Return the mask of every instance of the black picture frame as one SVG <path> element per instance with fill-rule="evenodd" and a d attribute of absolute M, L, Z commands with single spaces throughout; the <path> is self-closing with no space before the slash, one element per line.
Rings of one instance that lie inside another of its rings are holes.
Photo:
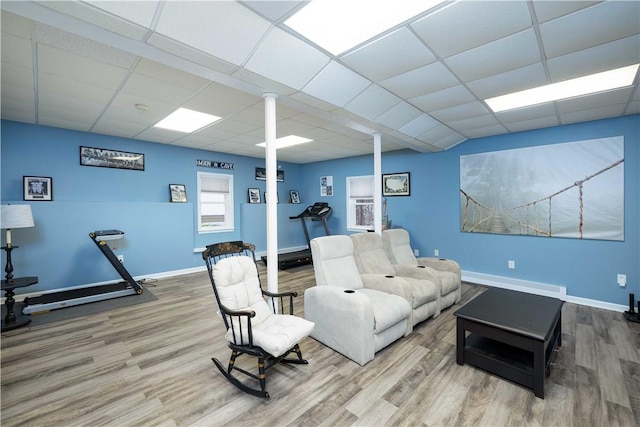
<path fill-rule="evenodd" d="M 52 177 L 32 176 L 23 176 L 23 200 L 28 201 L 53 201 L 53 188 Z"/>
<path fill-rule="evenodd" d="M 251 204 L 258 204 L 262 203 L 261 196 L 261 192 L 259 188 L 248 188 L 248 203 Z"/>
<path fill-rule="evenodd" d="M 256 167 L 255 170 L 255 179 L 257 180 L 261 180 L 266 181 L 266 168 L 260 167 Z M 277 182 L 284 182 L 284 170 L 277 170 Z"/>
<path fill-rule="evenodd" d="M 91 147 L 80 146 L 80 165 L 85 166 L 135 170 L 140 171 L 145 171 L 145 155 L 141 153 L 137 153 L 114 150 Z"/>
<path fill-rule="evenodd" d="M 290 203 L 295 204 L 300 204 L 300 198 L 298 190 L 290 190 Z"/>
<path fill-rule="evenodd" d="M 399 173 L 383 174 L 382 177 L 382 194 L 384 197 L 395 196 L 410 196 L 410 172 L 403 172 Z"/>
<path fill-rule="evenodd" d="M 182 184 L 169 184 L 170 202 L 175 203 L 186 203 L 187 199 L 186 186 Z"/>

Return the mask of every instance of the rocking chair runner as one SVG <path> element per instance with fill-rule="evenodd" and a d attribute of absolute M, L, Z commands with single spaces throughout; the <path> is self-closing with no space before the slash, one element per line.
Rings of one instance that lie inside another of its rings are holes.
<path fill-rule="evenodd" d="M 297 292 L 272 293 L 262 289 L 255 259 L 255 245 L 239 241 L 235 241 L 208 245 L 202 255 L 205 262 L 216 298 L 227 332 L 225 337 L 232 352 L 227 369 L 217 359 L 211 358 L 220 371 L 231 383 L 245 392 L 256 396 L 268 398 L 269 394 L 266 390 L 266 371 L 279 363 L 308 364 L 302 354 L 298 343 L 312 332 L 314 323 L 293 315 L 293 298 L 297 296 Z M 258 358 L 258 374 L 251 373 L 235 365 L 236 358 L 244 354 Z M 234 369 L 260 382 L 260 389 L 250 387 L 233 376 Z M 283 313 L 288 305 L 289 314 L 276 314 L 278 310 Z M 297 354 L 297 358 L 286 358 L 292 352 Z M 265 300 L 264 296 L 270 297 L 270 304 Z"/>

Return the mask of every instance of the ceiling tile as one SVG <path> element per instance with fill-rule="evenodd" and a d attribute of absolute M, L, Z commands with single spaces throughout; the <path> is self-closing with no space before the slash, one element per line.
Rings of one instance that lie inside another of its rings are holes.
<path fill-rule="evenodd" d="M 498 124 L 485 127 L 466 129 L 460 132 L 469 138 L 477 138 L 489 136 L 499 134 L 505 133 L 505 128 Z"/>
<path fill-rule="evenodd" d="M 240 2 L 271 20 L 279 21 L 288 16 L 291 11 L 297 8 L 300 4 L 305 3 L 305 1 L 283 0 L 248 0 Z"/>
<path fill-rule="evenodd" d="M 121 91 L 126 94 L 135 95 L 168 103 L 181 105 L 194 95 L 195 91 L 168 83 L 139 73 L 134 73 L 128 78 Z"/>
<path fill-rule="evenodd" d="M 400 102 L 390 109 L 375 119 L 376 122 L 394 129 L 398 129 L 421 115 L 422 112 L 418 109 L 406 102 Z"/>
<path fill-rule="evenodd" d="M 302 89 L 329 61 L 329 57 L 318 50 L 279 28 L 273 28 L 258 47 L 246 64 L 245 68 L 256 73 L 296 89 Z"/>
<path fill-rule="evenodd" d="M 443 149 L 447 149 L 459 144 L 467 140 L 468 138 L 458 133 L 452 133 L 448 135 L 441 138 L 436 142 L 433 145 Z"/>
<path fill-rule="evenodd" d="M 557 82 L 590 74 L 609 70 L 633 64 L 640 63 L 640 35 L 635 35 L 623 39 L 554 58 L 547 61 L 550 75 L 553 82 Z"/>
<path fill-rule="evenodd" d="M 121 85 L 128 73 L 127 69 L 114 66 L 53 48 L 43 44 L 39 44 L 38 49 L 38 62 L 39 70 L 46 70 L 46 74 L 62 77 L 67 79 L 85 83 L 103 88 L 115 90 Z"/>
<path fill-rule="evenodd" d="M 270 27 L 269 22 L 252 12 L 247 8 L 235 2 L 227 1 L 197 2 L 182 1 L 178 2 L 165 2 L 161 16 L 156 27 L 157 32 L 229 62 L 241 66 Z M 237 36 L 242 33 L 242 37 Z"/>
<path fill-rule="evenodd" d="M 620 104 L 624 107 L 630 99 L 634 89 L 633 87 L 629 87 L 591 95 L 578 97 L 556 102 L 558 110 L 561 114 L 572 112 L 587 110 L 592 110 L 600 106 L 619 106 Z"/>
<path fill-rule="evenodd" d="M 29 39 L 31 38 L 31 27 L 30 23 L 31 21 L 18 15 L 2 10 L 0 17 L 0 29 L 2 33 L 2 38 L 6 35 L 11 34 L 20 38 Z"/>
<path fill-rule="evenodd" d="M 370 86 L 345 106 L 345 109 L 367 119 L 371 120 L 388 110 L 401 101 L 401 99 L 375 84 Z"/>
<path fill-rule="evenodd" d="M 106 105 L 113 95 L 113 91 L 85 83 L 57 76 L 41 73 L 38 74 L 38 89 L 40 97 L 50 94 L 52 96 L 58 96 L 81 100 L 88 100 L 93 103 Z"/>
<path fill-rule="evenodd" d="M 411 103 L 425 112 L 429 113 L 433 111 L 447 108 L 462 104 L 468 103 L 476 100 L 474 96 L 462 85 L 451 87 L 440 91 L 424 95 L 409 99 Z"/>
<path fill-rule="evenodd" d="M 459 78 L 466 81 L 480 79 L 533 64 L 542 60 L 534 30 L 529 29 L 445 59 L 446 63 Z"/>
<path fill-rule="evenodd" d="M 10 85 L 30 89 L 33 97 L 33 70 L 2 61 L 2 63 L 0 75 L 2 84 L 6 86 Z M 3 95 L 2 93 L 4 101 L 4 92 Z"/>
<path fill-rule="evenodd" d="M 507 124 L 517 122 L 521 122 L 530 119 L 535 119 L 554 116 L 555 114 L 555 108 L 552 102 L 524 108 L 522 108 L 495 113 L 495 115 L 500 122 Z"/>
<path fill-rule="evenodd" d="M 541 63 L 536 63 L 531 65 L 506 72 L 467 83 L 467 87 L 480 99 L 485 99 L 538 86 L 544 85 L 548 83 L 544 67 Z"/>
<path fill-rule="evenodd" d="M 447 122 L 461 120 L 490 114 L 489 112 L 482 103 L 476 101 L 471 103 L 455 105 L 455 106 L 443 109 L 431 111 L 430 114 L 435 118 L 443 122 Z"/>
<path fill-rule="evenodd" d="M 280 83 L 243 68 L 239 68 L 238 70 L 233 72 L 232 77 L 253 85 L 256 89 L 260 89 L 260 93 L 272 92 L 282 96 L 288 96 L 297 92 L 296 90 L 290 87 Z"/>
<path fill-rule="evenodd" d="M 412 70 L 435 61 L 435 57 L 429 51 L 407 28 L 403 27 L 360 48 L 340 58 L 346 65 L 375 82 Z"/>
<path fill-rule="evenodd" d="M 10 63 L 27 69 L 31 69 L 33 64 L 31 41 L 28 39 L 21 38 L 11 34 L 5 33 L 3 30 L 1 40 L 2 64 L 6 63 Z"/>
<path fill-rule="evenodd" d="M 145 59 L 141 59 L 135 67 L 134 72 L 174 85 L 195 91 L 200 90 L 209 84 L 209 80 L 156 62 Z"/>
<path fill-rule="evenodd" d="M 578 123 L 585 122 L 607 118 L 620 116 L 624 110 L 625 106 L 626 105 L 622 104 L 621 105 L 600 107 L 592 109 L 573 112 L 563 113 L 559 116 L 562 124 Z"/>
<path fill-rule="evenodd" d="M 405 73 L 400 74 L 380 82 L 381 85 L 402 98 L 412 98 L 421 95 L 433 92 L 459 84 L 458 80 L 441 62 L 436 62 Z"/>
<path fill-rule="evenodd" d="M 421 19 L 411 25 L 417 34 L 441 57 L 445 58 L 480 46 L 518 32 L 532 25 L 526 2 L 522 1 L 459 1 Z"/>
<path fill-rule="evenodd" d="M 545 52 L 547 58 L 552 58 L 570 53 L 577 50 L 582 50 L 636 34 L 640 33 L 640 1 L 607 1 L 540 25 L 540 32 Z"/>
<path fill-rule="evenodd" d="M 85 2 L 97 8 L 105 11 L 113 15 L 134 23 L 146 28 L 151 28 L 153 18 L 160 3 L 158 0 L 146 0 L 142 2 L 122 1 L 107 1 L 103 0 L 97 1 L 86 0 Z"/>
<path fill-rule="evenodd" d="M 544 117 L 540 117 L 531 119 L 525 118 L 522 120 L 504 123 L 505 128 L 511 132 L 517 132 L 529 130 L 531 129 L 551 127 L 561 125 L 556 115 L 554 114 Z"/>
<path fill-rule="evenodd" d="M 143 40 L 148 32 L 146 28 L 132 22 L 125 20 L 99 9 L 85 2 L 73 1 L 42 1 L 37 2 L 48 8 L 77 18 L 88 23 L 104 28 L 114 33 L 119 34 L 137 40 Z"/>
<path fill-rule="evenodd" d="M 414 138 L 422 134 L 428 130 L 438 125 L 439 123 L 427 114 L 422 114 L 400 128 L 399 131 Z"/>
<path fill-rule="evenodd" d="M 343 107 L 351 100 L 370 85 L 371 82 L 357 74 L 335 61 L 330 61 L 328 65 L 303 88 L 303 92 L 330 103 L 337 106 Z"/>
<path fill-rule="evenodd" d="M 541 23 L 557 18 L 587 7 L 592 6 L 598 3 L 598 1 L 591 0 L 585 1 L 578 1 L 574 0 L 570 1 L 559 1 L 537 0 L 533 0 L 532 2 L 538 22 Z"/>

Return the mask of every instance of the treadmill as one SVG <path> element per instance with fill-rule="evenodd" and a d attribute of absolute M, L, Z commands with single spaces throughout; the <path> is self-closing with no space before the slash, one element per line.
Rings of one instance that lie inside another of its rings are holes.
<path fill-rule="evenodd" d="M 22 312 L 26 314 L 46 312 L 51 310 L 68 307 L 115 298 L 132 295 L 139 295 L 143 293 L 143 288 L 130 274 L 112 251 L 107 242 L 124 238 L 124 232 L 117 230 L 92 231 L 89 236 L 103 254 L 120 275 L 124 281 L 118 283 L 88 287 L 56 292 L 33 297 L 24 298 L 24 307 Z"/>
<path fill-rule="evenodd" d="M 307 249 L 299 251 L 284 253 L 278 255 L 278 269 L 283 270 L 313 263 L 310 248 L 310 239 L 306 222 L 307 218 L 313 221 L 321 221 L 325 229 L 326 235 L 330 235 L 327 221 L 332 212 L 332 208 L 325 202 L 317 202 L 313 205 L 308 207 L 298 215 L 289 217 L 289 219 L 300 219 L 307 244 Z M 260 257 L 266 266 L 267 264 L 267 256 Z"/>

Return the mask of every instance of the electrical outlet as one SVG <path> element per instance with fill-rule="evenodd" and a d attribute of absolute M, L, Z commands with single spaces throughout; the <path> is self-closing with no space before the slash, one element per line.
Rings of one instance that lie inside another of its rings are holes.
<path fill-rule="evenodd" d="M 124 264 L 124 255 L 120 254 L 121 255 L 117 255 L 117 257 L 118 261 L 122 264 Z"/>
<path fill-rule="evenodd" d="M 419 255 L 419 251 L 418 249 L 414 249 L 414 254 L 417 258 Z"/>
<path fill-rule="evenodd" d="M 508 263 L 508 268 L 511 269 L 515 269 L 515 261 L 511 260 L 509 260 Z"/>
<path fill-rule="evenodd" d="M 617 282 L 620 287 L 625 287 L 626 285 L 626 275 L 624 274 L 618 274 L 617 277 Z"/>
<path fill-rule="evenodd" d="M 434 256 L 439 256 L 439 251 L 440 250 L 436 249 L 434 251 Z"/>

